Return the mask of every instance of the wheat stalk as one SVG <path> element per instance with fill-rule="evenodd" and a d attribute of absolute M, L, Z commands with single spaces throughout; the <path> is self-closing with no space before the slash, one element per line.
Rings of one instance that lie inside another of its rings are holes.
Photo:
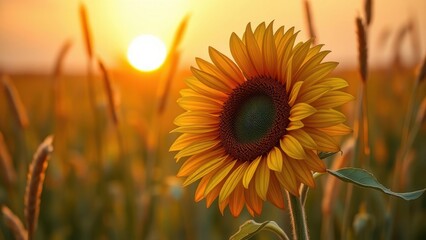
<path fill-rule="evenodd" d="M 99 59 L 98 60 L 98 64 L 101 71 L 102 77 L 104 81 L 105 89 L 107 96 L 108 100 L 108 104 L 111 116 L 113 123 L 117 126 L 119 123 L 117 111 L 116 106 L 116 101 L 115 101 L 113 92 L 112 87 L 111 80 L 103 62 Z"/>
<path fill-rule="evenodd" d="M 87 13 L 85 5 L 82 3 L 80 3 L 79 13 L 80 15 L 80 20 L 83 32 L 83 35 L 85 43 L 87 55 L 88 55 L 90 59 L 93 59 L 93 52 L 91 32 L 89 26 Z"/>
<path fill-rule="evenodd" d="M 363 22 L 361 18 L 357 16 L 356 21 L 357 34 L 358 46 L 359 66 L 359 69 L 361 77 L 364 83 L 367 81 L 367 77 L 368 67 L 367 62 L 368 54 L 367 43 L 366 30 Z"/>
<path fill-rule="evenodd" d="M 16 240 L 26 240 L 27 238 L 27 232 L 19 218 L 7 207 L 6 206 L 2 206 L 1 210 L 2 210 L 4 220 L 6 224 L 12 232 Z"/>
<path fill-rule="evenodd" d="M 372 0 L 365 0 L 364 5 L 365 15 L 366 21 L 366 25 L 369 26 L 370 26 L 372 19 L 372 10 L 373 4 Z"/>
<path fill-rule="evenodd" d="M 190 15 L 186 15 L 182 20 L 174 36 L 174 39 L 168 55 L 166 59 L 166 62 L 168 66 L 168 69 L 165 77 L 165 81 L 159 89 L 159 94 L 160 98 L 157 112 L 161 115 L 164 111 L 165 107 L 169 94 L 171 84 L 176 72 L 179 61 L 180 55 L 178 48 L 183 38 L 185 31 L 187 27 Z"/>
<path fill-rule="evenodd" d="M 53 136 L 51 135 L 45 138 L 45 139 L 39 146 L 33 157 L 32 162 L 30 166 L 27 178 L 27 183 L 25 195 L 25 214 L 29 240 L 33 239 L 33 237 L 37 224 L 39 213 L 40 199 L 42 191 L 45 174 L 48 164 L 48 159 L 50 155 L 53 150 L 52 141 L 53 143 Z"/>
<path fill-rule="evenodd" d="M 3 75 L 2 78 L 2 82 L 7 94 L 7 98 L 10 105 L 14 112 L 17 121 L 20 127 L 23 129 L 27 128 L 29 124 L 28 116 L 26 110 L 19 94 L 16 88 L 13 84 L 9 77 L 7 75 Z"/>
<path fill-rule="evenodd" d="M 305 0 L 304 3 L 304 7 L 306 15 L 306 21 L 308 26 L 309 34 L 309 35 L 312 40 L 314 45 L 315 45 L 316 41 L 316 36 L 315 29 L 313 25 L 313 21 L 312 14 L 309 1 L 307 0 Z"/>
<path fill-rule="evenodd" d="M 0 166 L 3 171 L 3 175 L 4 179 L 8 186 L 12 186 L 14 183 L 16 179 L 16 173 L 12 163 L 12 160 L 9 152 L 8 151 L 4 138 L 1 132 L 0 133 Z"/>
<path fill-rule="evenodd" d="M 57 121 L 63 114 L 62 101 L 60 87 L 60 77 L 62 73 L 62 68 L 64 60 L 70 49 L 72 45 L 72 41 L 68 40 L 63 43 L 57 56 L 55 62 L 52 75 L 53 83 L 53 98 L 52 102 L 56 105 L 54 105 L 55 114 L 57 118 Z"/>

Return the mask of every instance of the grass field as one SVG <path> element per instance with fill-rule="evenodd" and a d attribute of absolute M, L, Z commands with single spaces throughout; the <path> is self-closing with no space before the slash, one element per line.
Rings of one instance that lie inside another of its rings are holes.
<path fill-rule="evenodd" d="M 232 235 L 245 220 L 250 218 L 246 211 L 238 218 L 232 218 L 228 212 L 221 216 L 215 205 L 206 210 L 204 202 L 197 203 L 193 201 L 194 187 L 181 188 L 182 180 L 175 177 L 178 167 L 168 149 L 177 135 L 167 133 L 174 128 L 173 119 L 182 111 L 175 102 L 189 72 L 184 71 L 174 78 L 164 113 L 158 114 L 158 90 L 161 86 L 160 75 L 127 75 L 113 72 L 111 76 L 119 114 L 119 124 L 117 129 L 111 119 L 102 80 L 99 76 L 94 77 L 96 92 L 96 112 L 91 112 L 88 97 L 86 76 L 63 76 L 54 80 L 47 76 L 16 75 L 11 77 L 28 115 L 29 123 L 25 128 L 19 125 L 4 90 L 0 91 L 0 129 L 17 174 L 16 181 L 9 184 L 3 177 L 0 187 L 0 203 L 8 206 L 23 220 L 24 204 L 23 199 L 28 165 L 39 143 L 48 135 L 54 135 L 54 151 L 50 159 L 41 200 L 39 221 L 35 239 L 206 239 L 220 239 Z M 415 73 L 414 68 L 390 68 L 373 71 L 368 82 L 367 94 L 371 160 L 365 165 L 385 186 L 392 186 L 395 161 L 401 141 L 401 130 Z M 390 197 L 370 190 L 354 188 L 353 202 L 349 212 L 349 232 L 352 237 L 358 236 L 353 226 L 360 223 L 363 236 L 375 238 L 383 236 L 386 225 L 393 219 L 393 237 L 400 239 L 420 239 L 426 236 L 426 202 L 424 198 L 409 202 L 394 200 L 394 215 L 387 215 Z M 312 236 L 339 237 L 345 206 L 345 192 L 348 185 L 341 184 L 333 190 L 335 197 L 329 214 L 320 211 L 328 178 L 324 176 L 317 179 L 318 186 L 310 192 L 307 204 L 308 222 Z M 403 169 L 398 169 L 403 175 L 397 185 L 399 191 L 408 191 L 423 188 L 426 184 L 423 172 L 426 168 L 426 151 L 423 146 L 426 139 L 426 125 L 422 119 L 419 129 Z M 285 228 L 289 228 L 288 212 L 276 209 L 267 203 L 265 211 L 256 221 L 273 220 Z M 359 79 L 358 72 L 354 71 L 337 71 L 336 75 L 343 76 L 350 84 L 348 91 L 356 96 Z M 350 126 L 353 122 L 354 106 L 354 102 L 343 106 Z M 0 221 L 0 239 L 11 239 L 11 232 Z M 417 90 L 416 107 L 425 93 L 425 85 L 421 84 Z M 54 81 L 59 82 L 59 94 L 54 92 Z M 259 236 L 262 240 L 271 237 L 267 232 Z M 334 159 L 326 159 L 327 166 L 331 167 Z M 328 220 L 330 229 L 324 228 Z M 364 226 L 358 221 L 366 221 Z"/>

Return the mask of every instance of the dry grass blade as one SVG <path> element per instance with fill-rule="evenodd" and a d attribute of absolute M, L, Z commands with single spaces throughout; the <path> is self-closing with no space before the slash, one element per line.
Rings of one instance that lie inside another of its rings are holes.
<path fill-rule="evenodd" d="M 93 50 L 92 43 L 91 32 L 89 26 L 86 8 L 84 4 L 82 3 L 81 2 L 79 10 L 80 16 L 81 26 L 82 24 L 83 35 L 85 43 L 87 55 L 88 55 L 91 60 L 93 57 Z"/>
<path fill-rule="evenodd" d="M 20 127 L 24 129 L 28 127 L 29 123 L 29 122 L 26 110 L 23 104 L 20 96 L 17 90 L 13 84 L 10 80 L 10 77 L 3 75 L 2 78 L 2 82 L 6 91 L 8 100 L 10 105 L 14 112 L 17 121 Z"/>
<path fill-rule="evenodd" d="M 12 232 L 16 240 L 26 240 L 27 238 L 27 232 L 19 218 L 7 207 L 6 206 L 2 206 L 1 211 L 2 209 L 3 217 L 4 219 L 6 224 Z"/>
<path fill-rule="evenodd" d="M 72 45 L 72 43 L 70 40 L 66 40 L 61 47 L 56 59 L 52 75 L 53 81 L 53 98 L 52 102 L 56 105 L 54 105 L 55 111 L 55 115 L 59 118 L 64 116 L 62 104 L 62 101 L 60 87 L 60 83 L 59 79 L 62 72 L 62 68 L 64 60 L 70 49 Z"/>
<path fill-rule="evenodd" d="M 174 51 L 178 48 L 182 40 L 187 27 L 190 16 L 191 15 L 186 15 L 182 20 L 174 36 L 174 39 L 172 45 L 170 49 L 169 55 L 172 55 Z"/>
<path fill-rule="evenodd" d="M 32 162 L 30 166 L 29 171 L 27 178 L 27 183 L 25 195 L 25 214 L 28 233 L 28 239 L 32 240 L 36 227 L 39 213 L 40 199 L 42 191 L 45 174 L 48 164 L 48 159 L 50 155 L 53 150 L 52 141 L 53 143 L 53 137 L 54 136 L 50 135 L 40 144 L 33 158 Z"/>
<path fill-rule="evenodd" d="M 180 54 L 178 48 L 182 40 L 187 27 L 190 15 L 186 15 L 182 20 L 179 25 L 174 37 L 173 43 L 166 59 L 166 63 L 165 65 L 169 67 L 165 76 L 165 81 L 160 87 L 158 92 L 160 97 L 158 109 L 158 113 L 161 114 L 163 113 L 168 97 L 172 80 L 175 75 L 177 67 L 179 62 Z"/>
<path fill-rule="evenodd" d="M 418 74 L 418 81 L 419 83 L 425 80 L 426 78 L 426 54 L 423 60 L 422 64 L 420 68 L 420 70 Z"/>
<path fill-rule="evenodd" d="M 2 170 L 2 175 L 7 185 L 7 186 L 11 187 L 15 182 L 16 178 L 16 172 L 12 164 L 12 160 L 10 155 L 7 149 L 7 147 L 2 134 L 0 131 L 0 170 Z"/>
<path fill-rule="evenodd" d="M 72 44 L 71 40 L 66 40 L 61 47 L 59 52 L 56 58 L 54 67 L 53 72 L 53 74 L 52 74 L 54 78 L 58 78 L 62 72 L 62 68 L 63 62 L 70 49 L 72 45 Z"/>
<path fill-rule="evenodd" d="M 369 26 L 370 26 L 372 19 L 372 4 L 373 6 L 372 0 L 365 0 L 364 5 L 365 14 L 366 20 L 366 25 Z"/>
<path fill-rule="evenodd" d="M 365 27 L 363 22 L 361 18 L 357 16 L 356 21 L 357 34 L 358 46 L 359 66 L 359 69 L 361 77 L 364 83 L 367 81 L 367 77 L 368 67 L 367 62 L 368 54 L 367 43 L 367 39 Z"/>
<path fill-rule="evenodd" d="M 180 57 L 180 55 L 179 51 L 175 51 L 173 55 L 171 56 L 170 61 L 170 65 L 167 72 L 165 85 L 163 87 L 163 93 L 161 96 L 159 103 L 158 113 L 161 114 L 164 112 L 166 103 L 167 102 L 172 80 L 174 77 L 176 72 Z"/>
<path fill-rule="evenodd" d="M 100 59 L 98 59 L 98 63 L 101 71 L 102 77 L 104 81 L 106 94 L 107 94 L 109 107 L 111 116 L 114 123 L 117 126 L 119 122 L 118 121 L 118 117 L 116 108 L 116 104 L 112 88 L 111 80 L 107 71 L 103 63 Z"/>
<path fill-rule="evenodd" d="M 315 29 L 313 25 L 313 21 L 312 14 L 309 1 L 307 0 L 304 1 L 304 6 L 306 15 L 306 19 L 308 27 L 310 37 L 313 41 L 313 44 L 317 43 L 316 42 L 316 36 Z"/>

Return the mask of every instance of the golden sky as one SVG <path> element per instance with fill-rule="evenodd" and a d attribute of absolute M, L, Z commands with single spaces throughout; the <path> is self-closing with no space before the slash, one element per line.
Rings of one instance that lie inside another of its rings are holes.
<path fill-rule="evenodd" d="M 110 67 L 118 67 L 125 62 L 126 49 L 133 38 L 141 34 L 153 34 L 164 40 L 170 46 L 176 27 L 185 15 L 190 14 L 190 19 L 186 34 L 182 43 L 182 68 L 194 64 L 194 57 L 208 58 L 207 49 L 211 45 L 223 52 L 229 53 L 228 45 L 230 34 L 234 32 L 241 36 L 247 23 L 251 22 L 256 25 L 263 21 L 269 22 L 274 20 L 276 26 L 283 25 L 301 30 L 299 40 L 308 40 L 302 0 L 137 0 L 85 0 L 87 8 L 96 52 Z M 74 0 L 67 1 L 47 0 L 32 1 L 28 0 L 0 0 L 0 71 L 27 71 L 50 72 L 57 53 L 65 40 L 71 39 L 73 44 L 70 54 L 67 58 L 65 69 L 69 71 L 85 68 L 85 56 L 78 13 L 80 1 Z M 363 1 L 359 0 L 338 1 L 334 0 L 311 0 L 315 28 L 318 36 L 318 42 L 326 44 L 325 48 L 333 51 L 328 58 L 341 62 L 341 66 L 352 66 L 356 64 L 356 40 L 354 19 L 359 14 L 363 14 Z M 422 57 L 426 52 L 426 0 L 375 0 L 374 5 L 374 17 L 369 37 L 372 63 L 386 63 L 390 58 L 392 45 L 399 29 L 411 19 L 418 25 L 420 48 L 418 52 Z M 390 31 L 390 41 L 384 46 L 378 46 L 378 39 L 386 28 Z M 404 41 L 403 54 L 409 60 L 413 57 L 410 41 Z"/>

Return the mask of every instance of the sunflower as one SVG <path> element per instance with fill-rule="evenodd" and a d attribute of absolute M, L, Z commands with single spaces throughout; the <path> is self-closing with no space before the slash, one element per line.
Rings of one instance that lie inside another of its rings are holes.
<path fill-rule="evenodd" d="M 187 89 L 182 90 L 178 103 L 185 111 L 174 120 L 177 127 L 173 132 L 182 133 L 171 146 L 170 151 L 177 151 L 176 160 L 186 159 L 177 175 L 186 178 L 184 185 L 186 186 L 200 180 L 195 195 L 195 201 L 206 199 L 208 208 L 217 197 L 219 208 L 222 214 L 227 206 L 234 217 L 239 215 L 245 205 L 248 211 L 252 216 L 261 214 L 263 202 L 268 201 L 280 208 L 284 208 L 284 190 L 296 196 L 302 183 L 314 188 L 313 172 L 324 172 L 326 168 L 316 153 L 323 151 L 335 152 L 340 150 L 334 136 L 347 134 L 352 130 L 344 124 L 345 116 L 334 108 L 352 100 L 352 96 L 340 90 L 348 85 L 346 81 L 340 78 L 326 77 L 339 64 L 335 62 L 322 62 L 329 51 L 321 51 L 322 45 L 312 46 L 312 41 L 302 42 L 295 44 L 297 34 L 292 27 L 286 31 L 281 27 L 273 33 L 273 22 L 267 26 L 262 22 L 253 33 L 250 22 L 242 38 L 233 33 L 230 39 L 230 48 L 234 61 L 210 46 L 209 53 L 212 63 L 196 57 L 198 68 L 192 67 L 193 76 L 186 80 Z"/>

